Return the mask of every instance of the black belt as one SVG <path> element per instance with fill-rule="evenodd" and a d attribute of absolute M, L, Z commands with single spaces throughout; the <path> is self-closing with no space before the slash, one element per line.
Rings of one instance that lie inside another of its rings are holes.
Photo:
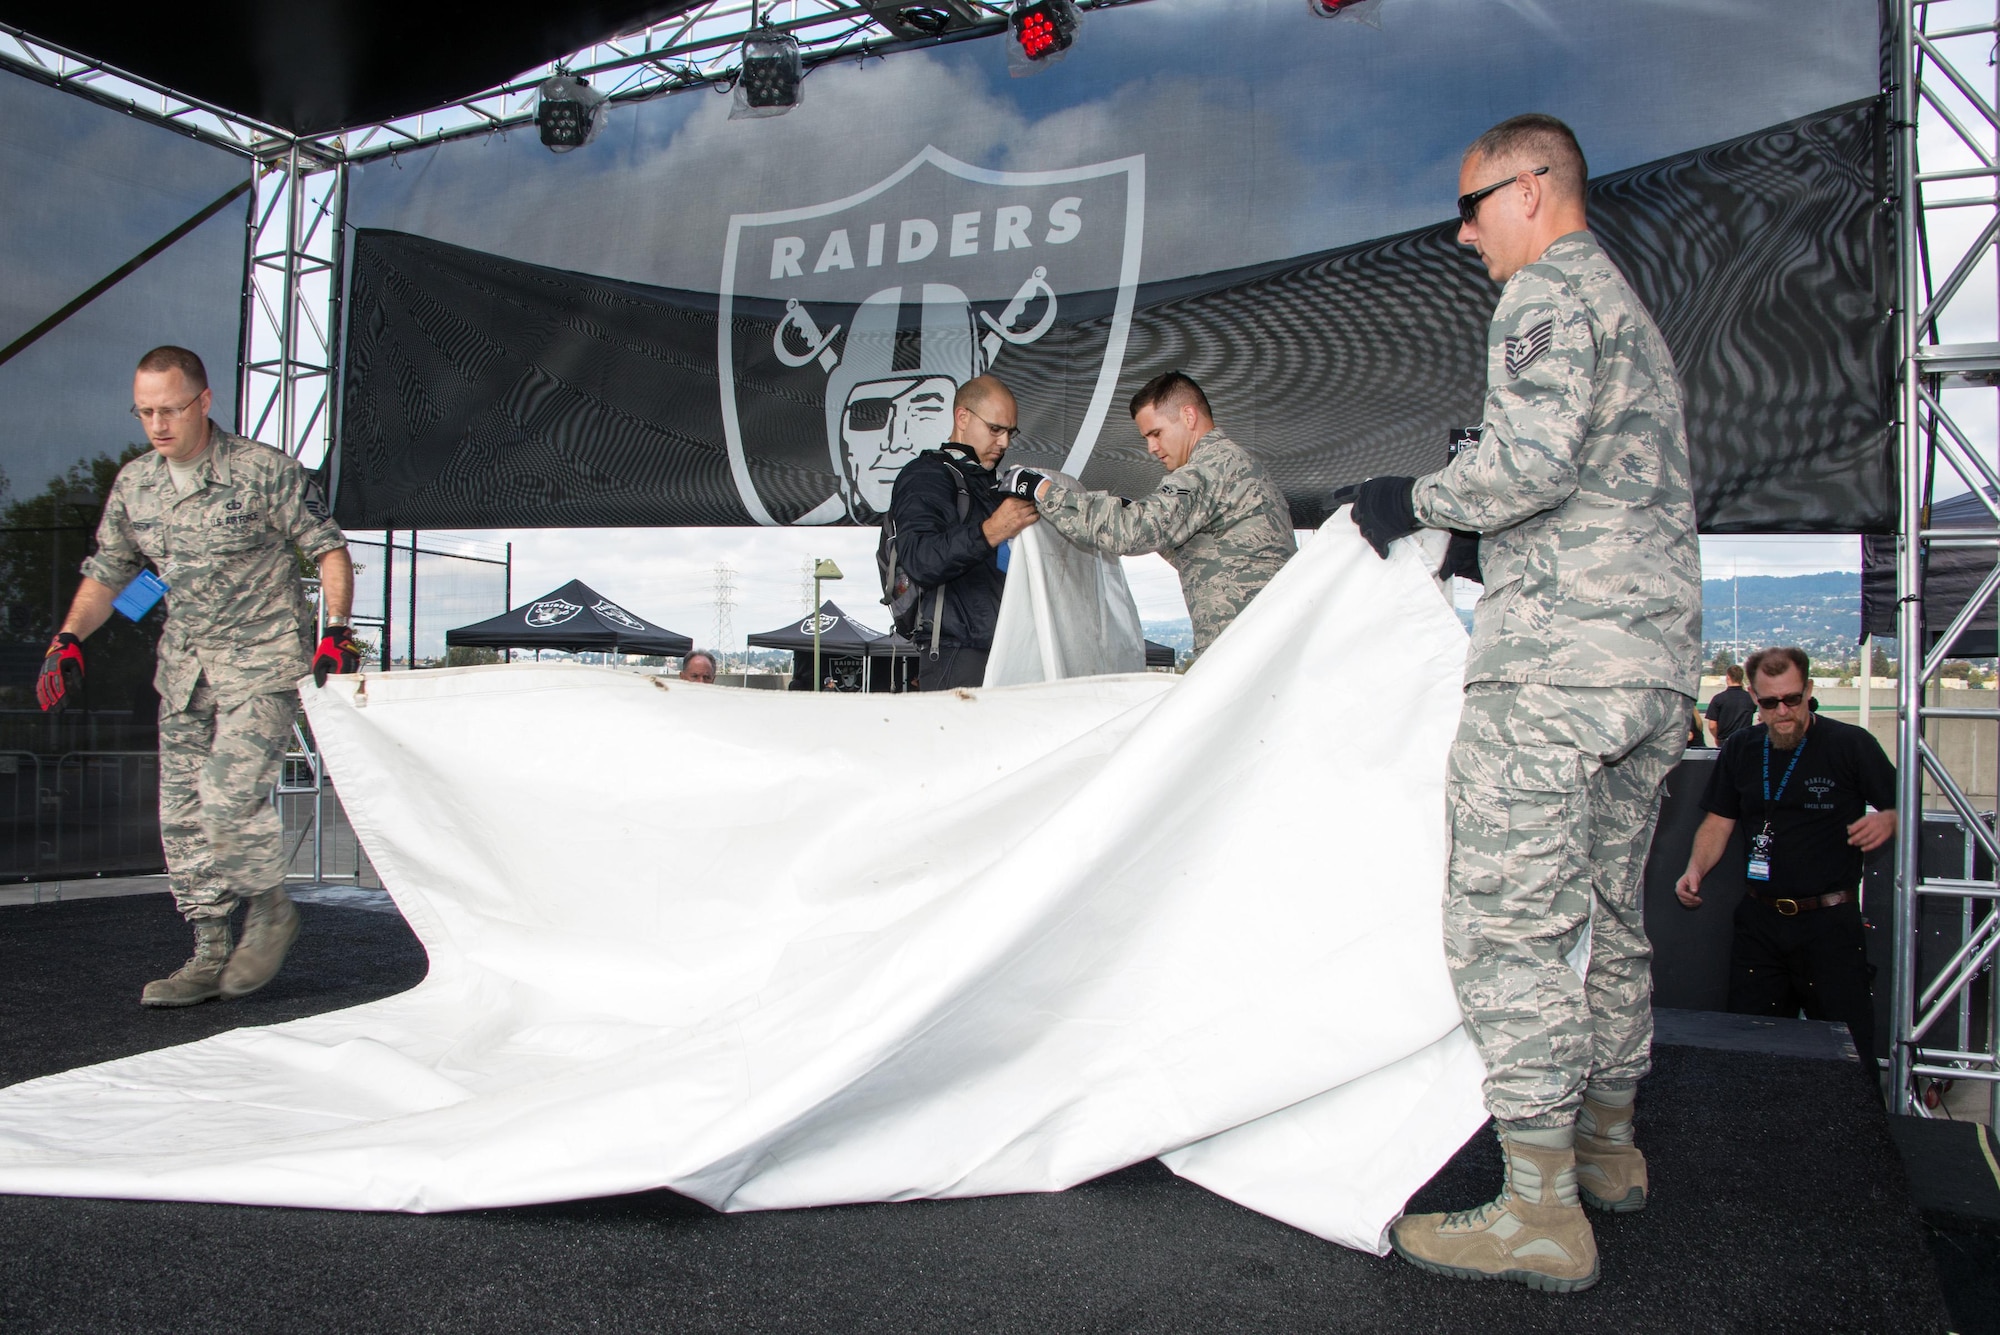
<path fill-rule="evenodd" d="M 1842 891 L 1808 898 L 1771 897 L 1750 890 L 1749 897 L 1774 908 L 1781 916 L 1794 916 L 1800 912 L 1830 907 L 1854 901 L 1856 897 L 1853 891 Z"/>

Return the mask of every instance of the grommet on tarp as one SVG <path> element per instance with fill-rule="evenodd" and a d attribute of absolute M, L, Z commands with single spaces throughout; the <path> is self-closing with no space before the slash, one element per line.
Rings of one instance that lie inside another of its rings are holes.
<path fill-rule="evenodd" d="M 356 709 L 367 708 L 368 701 L 366 692 L 367 682 L 365 675 L 357 675 L 355 690 L 352 703 Z"/>

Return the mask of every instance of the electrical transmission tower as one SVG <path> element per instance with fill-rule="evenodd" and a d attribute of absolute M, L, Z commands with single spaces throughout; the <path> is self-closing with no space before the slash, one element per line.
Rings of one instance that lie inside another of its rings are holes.
<path fill-rule="evenodd" d="M 735 572 L 729 564 L 725 562 L 716 564 L 714 571 L 714 586 L 715 634 L 712 642 L 718 652 L 722 652 L 732 636 L 732 614 L 735 603 Z"/>
<path fill-rule="evenodd" d="M 813 604 L 813 578 L 814 560 L 810 556 L 802 558 L 799 573 L 800 583 L 799 587 L 800 609 L 802 615 L 810 615 L 817 611 Z"/>

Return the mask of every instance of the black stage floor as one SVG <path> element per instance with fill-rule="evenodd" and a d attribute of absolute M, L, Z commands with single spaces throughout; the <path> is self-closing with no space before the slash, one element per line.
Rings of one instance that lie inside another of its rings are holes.
<path fill-rule="evenodd" d="M 1655 1200 L 1643 1213 L 1598 1221 L 1603 1282 L 1570 1297 L 1441 1279 L 1323 1242 L 1184 1183 L 1154 1162 L 1133 1167 L 1061 1194 L 722 1216 L 667 1192 L 539 1207 L 424 1216 L 0 1196 L 0 1331 L 1135 1331 L 1967 1331 L 1992 1328 L 1992 1312 L 1947 1314 L 1928 1237 L 1870 1082 L 1822 1038 L 1775 1054 L 1703 1044 L 1704 1022 L 1682 1014 L 1641 1093 L 1641 1133 L 1653 1167 Z M 395 915 L 306 904 L 304 933 L 283 975 L 255 997 L 170 1013 L 141 1010 L 137 990 L 185 956 L 189 937 L 163 895 L 0 910 L 0 1083 L 390 995 L 420 979 L 424 957 Z M 1500 1172 L 1490 1135 L 1482 1132 L 1417 1196 L 1415 1209 L 1470 1206 L 1496 1191 Z"/>

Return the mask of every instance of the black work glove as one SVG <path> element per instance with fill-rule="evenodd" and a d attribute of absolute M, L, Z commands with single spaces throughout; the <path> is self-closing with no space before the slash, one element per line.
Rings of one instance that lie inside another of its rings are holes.
<path fill-rule="evenodd" d="M 1034 502 L 1038 488 L 1048 479 L 1046 474 L 1021 466 L 1014 466 L 1003 470 L 998 479 L 999 488 L 1003 493 Z"/>
<path fill-rule="evenodd" d="M 1439 570 L 1439 577 L 1446 579 L 1456 576 L 1477 583 L 1484 584 L 1479 562 L 1480 534 L 1451 529 L 1451 537 Z"/>
<path fill-rule="evenodd" d="M 38 678 L 36 692 L 39 705 L 44 712 L 59 712 L 67 706 L 71 695 L 81 691 L 85 674 L 83 654 L 78 636 L 67 632 L 60 632 L 54 637 L 53 646 L 45 656 Z"/>
<path fill-rule="evenodd" d="M 343 625 L 333 624 L 327 626 L 312 661 L 312 674 L 316 688 L 323 688 L 329 675 L 354 673 L 359 670 L 361 646 L 355 642 L 351 629 Z"/>
<path fill-rule="evenodd" d="M 1381 558 L 1387 559 L 1390 543 L 1414 532 L 1420 527 L 1414 515 L 1413 500 L 1414 477 L 1381 476 L 1368 479 L 1360 484 L 1351 512 L 1356 526 Z"/>

